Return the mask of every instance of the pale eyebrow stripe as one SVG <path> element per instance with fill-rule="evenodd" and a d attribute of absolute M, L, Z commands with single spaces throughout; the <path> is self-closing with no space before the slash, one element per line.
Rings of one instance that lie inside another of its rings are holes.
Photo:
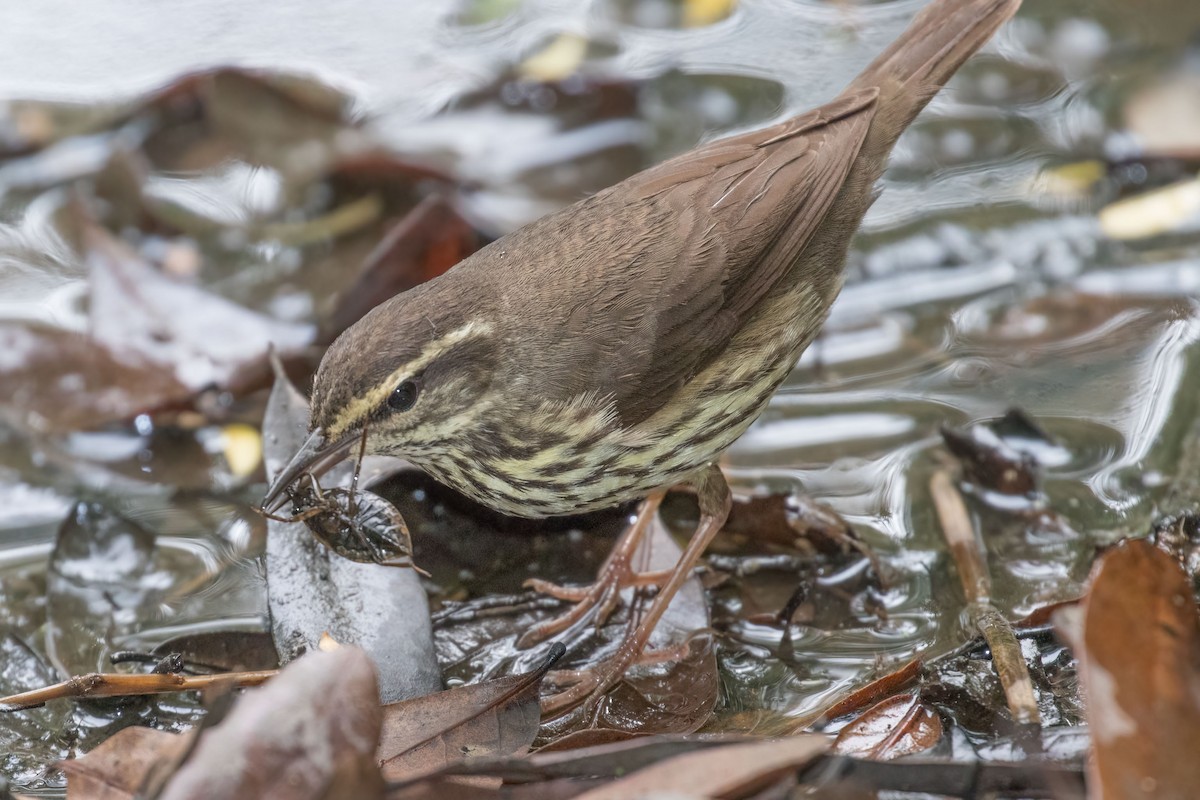
<path fill-rule="evenodd" d="M 339 412 L 325 434 L 332 438 L 342 435 L 357 421 L 364 418 L 383 403 L 385 399 L 401 381 L 419 373 L 443 353 L 467 340 L 490 334 L 493 329 L 491 323 L 473 320 L 426 345 L 418 356 L 403 365 L 366 392 L 354 398 Z"/>

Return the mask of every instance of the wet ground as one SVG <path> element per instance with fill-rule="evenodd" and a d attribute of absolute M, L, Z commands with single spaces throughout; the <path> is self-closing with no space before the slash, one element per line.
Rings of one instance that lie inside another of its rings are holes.
<path fill-rule="evenodd" d="M 1016 499 L 981 491 L 970 498 L 991 555 L 996 605 L 1015 619 L 1079 592 L 1098 546 L 1148 530 L 1158 514 L 1197 501 L 1196 477 L 1181 473 L 1180 460 L 1195 459 L 1200 378 L 1200 205 L 1146 210 L 1111 204 L 1196 175 L 1200 136 L 1176 117 L 1200 104 L 1200 12 L 1192 1 L 1106 2 L 1031 3 L 937 99 L 906 136 L 850 258 L 847 286 L 825 330 L 761 419 L 729 453 L 727 467 L 737 490 L 811 495 L 840 512 L 879 560 L 882 581 L 860 581 L 861 564 L 845 575 L 787 566 L 709 582 L 721 683 L 712 730 L 801 719 L 865 680 L 919 653 L 948 651 L 966 639 L 957 582 L 929 498 L 929 477 L 946 458 L 938 426 L 962 426 L 1021 407 L 1053 440 L 1014 437 L 1043 467 L 1044 493 Z M 241 4 L 117 15 L 105 2 L 67 12 L 46 2 L 7 10 L 0 31 L 0 98 L 78 101 L 74 115 L 163 83 L 186 69 L 232 63 L 311 70 L 348 93 L 367 137 L 448 169 L 461 186 L 458 205 L 481 236 L 496 235 L 706 138 L 767 123 L 826 99 L 901 28 L 921 3 L 743 2 L 728 16 L 722 3 L 480 1 L 469 5 L 357 3 L 330 19 L 323 4 L 299 4 L 282 20 Z M 112 650 L 144 649 L 181 632 L 263 629 L 267 601 L 259 562 L 265 526 L 250 508 L 262 493 L 261 470 L 236 464 L 239 436 L 252 438 L 261 418 L 262 393 L 220 391 L 190 417 L 140 417 L 86 432 L 41 420 L 12 378 L 0 373 L 0 688 L 49 682 L 51 674 L 105 669 Z M 526 577 L 585 580 L 620 517 L 515 532 L 409 475 L 387 485 L 413 526 L 418 558 L 434 566 L 430 588 L 438 601 L 516 592 Z M 40 160 L 14 157 L 0 164 L 0 317 L 87 329 L 85 266 L 69 247 L 60 221 L 71 180 L 114 152 L 114 138 L 70 136 Z M 180 239 L 132 219 L 109 227 L 213 292 L 300 327 L 328 320 L 329 264 L 361 260 L 381 234 L 367 225 L 334 244 L 288 239 L 289 230 L 217 247 L 210 227 Z M 290 196 L 296 165 L 199 158 L 191 141 L 152 164 L 144 192 L 226 228 L 305 221 L 319 200 Z M 191 703 L 167 699 L 125 707 L 58 705 L 0 725 L 0 773 L 36 783 L 45 762 L 134 720 L 169 726 L 190 717 Z M 0 143 L 18 142 L 49 123 L 13 104 L 0 111 Z M 462 646 L 452 676 L 458 680 L 494 669 L 510 652 Z M 803 580 L 817 585 L 790 625 L 768 624 Z M 781 551 L 729 540 L 716 552 L 742 560 Z M 667 509 L 683 531 L 692 511 L 677 497 Z M 1062 517 L 1051 526 L 1028 523 L 1045 508 Z"/>

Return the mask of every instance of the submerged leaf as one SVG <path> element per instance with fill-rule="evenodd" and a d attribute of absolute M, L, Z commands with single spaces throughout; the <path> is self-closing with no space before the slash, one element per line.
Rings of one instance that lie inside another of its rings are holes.
<path fill-rule="evenodd" d="M 91 273 L 91 324 L 94 337 L 115 351 L 133 351 L 171 371 L 179 382 L 196 391 L 214 386 L 235 390 L 266 374 L 268 352 L 273 346 L 280 355 L 298 352 L 312 341 L 316 333 L 311 326 L 281 322 L 240 306 L 207 291 L 162 274 L 97 225 L 84 223 L 83 238 Z"/>
<path fill-rule="evenodd" d="M 23 427 L 54 432 L 93 428 L 112 422 L 131 418 L 139 414 L 188 402 L 192 390 L 175 378 L 171 371 L 127 353 L 118 354 L 93 338 L 77 333 L 30 323 L 9 322 L 0 325 L 0 414 L 12 414 Z"/>

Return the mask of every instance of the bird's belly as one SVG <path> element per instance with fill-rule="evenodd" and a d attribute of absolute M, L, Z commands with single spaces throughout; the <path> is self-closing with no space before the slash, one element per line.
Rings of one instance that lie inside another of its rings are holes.
<path fill-rule="evenodd" d="M 564 441 L 520 458 L 481 453 L 420 464 L 434 477 L 484 505 L 505 514 L 533 518 L 568 515 L 609 508 L 644 495 L 656 489 L 680 484 L 720 456 L 759 416 L 795 361 L 790 352 L 749 379 L 711 380 L 696 385 L 661 413 L 630 429 L 614 427 L 603 436 L 587 443 Z"/>
<path fill-rule="evenodd" d="M 683 482 L 720 456 L 760 415 L 824 320 L 818 298 L 802 286 L 769 298 L 755 320 L 735 336 L 724 354 L 680 389 L 663 409 L 631 428 L 613 424 L 611 413 L 596 409 L 591 418 L 572 413 L 557 421 L 545 420 L 546 431 L 515 433 L 497 421 L 495 435 L 508 445 L 417 462 L 434 477 L 484 505 L 505 514 L 533 518 L 568 515 L 610 507 Z M 533 449 L 532 441 L 544 438 L 553 443 Z"/>

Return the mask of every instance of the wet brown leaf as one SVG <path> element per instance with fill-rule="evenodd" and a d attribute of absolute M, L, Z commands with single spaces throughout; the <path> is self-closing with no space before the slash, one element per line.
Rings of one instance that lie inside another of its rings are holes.
<path fill-rule="evenodd" d="M 170 372 L 135 354 L 124 352 L 118 354 L 93 338 L 77 333 L 31 323 L 9 322 L 0 325 L 0 413 L 11 413 L 26 427 L 50 431 L 61 431 L 93 428 L 142 413 L 185 404 L 193 393 Z"/>
<path fill-rule="evenodd" d="M 539 688 L 546 673 L 564 650 L 558 644 L 539 668 L 527 673 L 454 688 L 449 690 L 385 706 L 383 728 L 378 753 L 386 777 L 390 780 L 403 780 L 438 769 L 453 761 L 483 756 L 506 755 L 525 752 L 536 737 L 540 721 Z"/>
<path fill-rule="evenodd" d="M 935 746 L 942 736 L 942 726 L 940 718 L 934 710 L 922 702 L 916 695 L 904 694 L 894 696 L 873 706 L 839 732 L 833 746 L 834 753 L 878 760 L 889 760 L 925 751 Z"/>
<path fill-rule="evenodd" d="M 281 322 L 235 304 L 205 290 L 160 273 L 100 227 L 84 222 L 82 238 L 90 269 L 91 291 L 90 321 L 95 339 L 117 352 L 134 352 L 149 362 L 156 362 L 195 392 L 215 385 L 234 391 L 263 380 L 269 372 L 267 353 L 273 346 L 282 358 L 300 351 L 312 341 L 316 331 L 310 326 Z"/>
<path fill-rule="evenodd" d="M 685 797 L 745 797 L 803 766 L 827 749 L 828 741 L 823 735 L 802 735 L 782 739 L 731 745 L 678 756 L 641 769 L 626 777 L 579 795 L 580 800 L 621 800 L 661 793 Z"/>
<path fill-rule="evenodd" d="M 941 433 L 947 447 L 961 462 L 966 479 L 979 487 L 1009 495 L 1030 495 L 1038 491 L 1039 480 L 1036 462 L 1028 455 L 1017 450 L 1003 440 L 992 427 L 985 425 L 975 425 L 965 429 L 942 427 Z"/>
<path fill-rule="evenodd" d="M 67 800 L 131 800 L 138 795 L 156 765 L 174 763 L 188 746 L 188 737 L 144 727 L 135 726 L 123 729 L 106 740 L 89 753 L 79 758 L 61 761 L 59 767 L 67 777 Z"/>
<path fill-rule="evenodd" d="M 872 681 L 835 703 L 823 712 L 822 716 L 827 719 L 833 719 L 853 713 L 882 698 L 890 696 L 909 686 L 919 678 L 923 664 L 923 659 L 918 657 L 912 659 L 897 669 Z"/>
<path fill-rule="evenodd" d="M 1118 545 L 1103 555 L 1094 571 L 1089 592 L 1080 608 L 1064 610 L 1055 618 L 1060 630 L 1071 640 L 1079 662 L 1094 750 L 1089 783 L 1101 798 L 1155 798 L 1162 800 L 1193 798 L 1196 792 L 1196 755 L 1200 750 L 1200 619 L 1189 580 L 1175 561 L 1145 540 L 1129 540 Z"/>
<path fill-rule="evenodd" d="M 247 693 L 222 722 L 202 733 L 195 751 L 166 785 L 161 800 L 205 799 L 210 800 L 303 800 L 307 798 L 374 798 L 382 795 L 382 782 L 374 756 L 379 737 L 381 717 L 374 667 L 362 649 L 346 646 L 331 652 L 314 652 L 294 662 L 267 686 Z"/>
<path fill-rule="evenodd" d="M 791 550 L 815 550 L 826 555 L 842 555 L 855 551 L 862 551 L 862 547 L 850 526 L 830 507 L 802 496 L 774 494 L 735 498 L 729 517 L 723 529 L 724 533 L 746 537 L 752 541 L 781 545 Z"/>

